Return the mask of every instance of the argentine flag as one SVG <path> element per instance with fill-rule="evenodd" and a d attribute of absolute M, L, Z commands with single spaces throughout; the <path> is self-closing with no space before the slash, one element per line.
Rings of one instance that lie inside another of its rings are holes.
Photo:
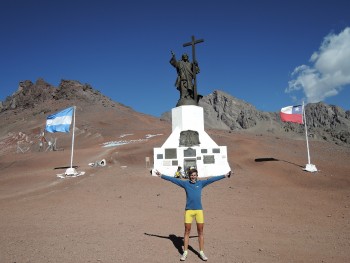
<path fill-rule="evenodd" d="M 47 117 L 46 126 L 46 131 L 53 133 L 58 132 L 60 132 L 69 133 L 70 129 L 70 126 L 72 122 L 72 118 L 74 107 L 70 107 L 57 113 L 50 115 Z"/>

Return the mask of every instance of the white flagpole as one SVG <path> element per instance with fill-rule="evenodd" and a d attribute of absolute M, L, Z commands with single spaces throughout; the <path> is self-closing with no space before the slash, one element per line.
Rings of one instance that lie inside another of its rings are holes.
<path fill-rule="evenodd" d="M 67 175 L 76 175 L 77 173 L 77 171 L 72 167 L 73 165 L 73 160 L 74 144 L 74 139 L 75 135 L 74 137 L 75 125 L 75 116 L 76 106 L 73 106 L 73 127 L 72 138 L 72 142 L 71 155 L 70 168 L 67 169 L 65 173 Z"/>
<path fill-rule="evenodd" d="M 71 155 L 71 159 L 70 168 L 72 168 L 73 160 L 74 144 L 74 139 L 75 135 L 74 137 L 75 127 L 75 116 L 76 106 L 73 106 L 73 125 L 72 140 L 72 144 Z"/>
<path fill-rule="evenodd" d="M 302 105 L 303 109 L 302 107 L 303 113 L 303 118 L 305 130 L 306 141 L 307 145 L 307 150 L 308 160 L 308 164 L 310 164 L 310 158 L 309 147 L 308 138 L 307 127 L 305 113 L 305 111 L 304 100 Z"/>
<path fill-rule="evenodd" d="M 306 141 L 307 145 L 308 164 L 306 166 L 304 170 L 311 172 L 316 172 L 317 170 L 316 166 L 312 164 L 311 163 L 310 159 L 309 146 L 308 139 L 307 126 L 305 112 L 304 102 L 303 100 L 302 108 L 303 114 L 303 118 L 305 130 Z"/>

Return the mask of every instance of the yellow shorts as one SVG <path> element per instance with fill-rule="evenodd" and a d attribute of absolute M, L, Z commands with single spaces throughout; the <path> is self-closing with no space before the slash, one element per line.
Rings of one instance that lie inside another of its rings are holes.
<path fill-rule="evenodd" d="M 185 219 L 185 223 L 192 223 L 193 219 L 194 217 L 197 223 L 204 223 L 204 217 L 203 210 L 185 210 L 185 214 L 184 215 Z"/>

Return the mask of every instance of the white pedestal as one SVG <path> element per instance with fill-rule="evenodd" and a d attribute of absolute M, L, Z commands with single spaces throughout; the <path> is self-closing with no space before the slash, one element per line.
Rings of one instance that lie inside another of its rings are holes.
<path fill-rule="evenodd" d="M 222 175 L 231 170 L 227 158 L 227 146 L 218 146 L 204 130 L 204 116 L 202 107 L 190 105 L 185 106 L 180 106 L 172 109 L 172 133 L 160 148 L 154 148 L 154 167 L 152 171 L 152 175 L 155 175 L 153 170 L 157 170 L 163 174 L 173 176 L 176 171 L 178 166 L 181 166 L 184 170 L 188 167 L 193 166 L 197 168 L 199 177 L 205 177 Z M 180 146 L 180 132 L 189 130 L 198 132 L 198 135 L 200 144 L 195 146 L 188 147 Z"/>
<path fill-rule="evenodd" d="M 74 176 L 78 174 L 78 173 L 75 168 L 70 168 L 66 169 L 65 175 L 70 176 Z"/>
<path fill-rule="evenodd" d="M 313 164 L 306 164 L 306 166 L 303 170 L 310 172 L 317 172 L 318 171 L 315 165 Z"/>

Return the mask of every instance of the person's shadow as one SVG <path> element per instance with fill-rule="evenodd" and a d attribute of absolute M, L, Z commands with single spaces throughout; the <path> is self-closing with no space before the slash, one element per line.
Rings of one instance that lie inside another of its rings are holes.
<path fill-rule="evenodd" d="M 183 237 L 176 236 L 175 234 L 169 234 L 169 236 L 162 236 L 153 234 L 145 233 L 144 233 L 145 235 L 150 236 L 161 238 L 168 239 L 170 240 L 181 255 L 182 255 L 184 251 L 183 250 L 182 245 L 183 247 Z M 196 251 L 193 247 L 189 245 L 188 248 L 191 251 L 199 257 L 199 252 Z M 188 238 L 195 238 L 199 236 L 197 236 L 191 236 Z"/>

